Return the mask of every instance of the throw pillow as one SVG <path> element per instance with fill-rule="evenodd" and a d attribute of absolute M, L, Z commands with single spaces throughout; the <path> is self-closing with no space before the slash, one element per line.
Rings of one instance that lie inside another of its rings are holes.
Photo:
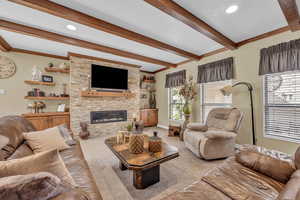
<path fill-rule="evenodd" d="M 77 141 L 73 140 L 72 135 L 73 135 L 71 131 L 68 128 L 66 124 L 65 124 L 58 126 L 58 128 L 62 137 L 63 137 L 66 143 L 71 146 L 76 144 L 76 142 Z"/>
<path fill-rule="evenodd" d="M 24 137 L 30 147 L 34 152 L 34 153 L 38 153 L 51 150 L 53 149 L 64 150 L 69 148 L 69 145 L 66 144 L 63 137 L 62 137 L 58 128 L 59 127 L 55 127 L 44 130 L 32 132 L 24 133 Z"/>
<path fill-rule="evenodd" d="M 290 162 L 277 159 L 276 159 L 272 157 L 258 152 L 250 151 L 242 151 L 237 154 L 236 155 L 236 161 L 249 168 L 266 175 L 274 179 L 283 183 L 286 183 L 290 178 L 290 177 L 294 172 L 296 170 L 294 164 Z"/>
<path fill-rule="evenodd" d="M 43 172 L 48 172 L 53 174 L 60 178 L 64 182 L 66 182 L 72 185 L 76 185 L 60 156 L 57 149 L 53 150 L 35 154 L 30 156 L 27 156 L 23 158 L 10 160 L 6 161 L 0 161 L 0 178 L 3 177 L 18 175 L 24 175 L 32 173 Z"/>
<path fill-rule="evenodd" d="M 59 178 L 49 173 L 45 172 L 36 173 L 25 175 L 19 175 L 0 178 L 0 199 L 13 200 L 44 200 L 52 198 L 60 194 L 64 191 L 64 187 L 63 187 Z"/>

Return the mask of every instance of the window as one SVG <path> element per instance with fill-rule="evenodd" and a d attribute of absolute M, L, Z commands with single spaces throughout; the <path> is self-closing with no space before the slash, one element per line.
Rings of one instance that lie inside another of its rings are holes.
<path fill-rule="evenodd" d="M 300 72 L 294 72 L 272 74 L 270 75 L 265 75 L 264 80 L 264 93 L 265 97 L 264 108 L 264 120 L 265 120 L 264 124 L 265 136 L 274 137 L 279 139 L 297 142 L 300 142 Z"/>
<path fill-rule="evenodd" d="M 169 88 L 169 119 L 174 120 L 183 120 L 183 114 L 182 109 L 184 104 L 184 100 L 183 99 L 179 94 L 180 87 L 176 87 L 172 88 Z"/>
<path fill-rule="evenodd" d="M 229 80 L 225 80 L 227 81 L 223 81 L 213 82 L 201 84 L 200 88 L 201 100 L 201 108 L 202 112 L 201 119 L 202 117 L 202 122 L 205 122 L 206 118 L 211 109 L 219 107 L 231 107 L 232 105 L 232 95 L 228 96 L 224 96 L 220 91 L 220 89 L 221 89 L 227 85 L 231 85 L 233 81 Z"/>

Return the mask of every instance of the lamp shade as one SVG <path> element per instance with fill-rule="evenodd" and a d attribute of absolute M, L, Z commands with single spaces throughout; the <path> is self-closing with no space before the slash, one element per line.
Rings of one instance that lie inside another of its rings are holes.
<path fill-rule="evenodd" d="M 231 85 L 227 85 L 229 86 L 226 86 L 220 89 L 221 93 L 225 96 L 228 96 L 232 94 L 233 88 Z"/>

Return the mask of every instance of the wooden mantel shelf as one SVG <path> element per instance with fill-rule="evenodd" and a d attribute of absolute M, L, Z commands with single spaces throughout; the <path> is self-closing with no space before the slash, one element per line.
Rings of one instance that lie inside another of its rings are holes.
<path fill-rule="evenodd" d="M 42 85 L 51 86 L 55 86 L 55 83 L 51 82 L 45 82 L 39 81 L 25 80 L 24 82 L 31 85 Z"/>
<path fill-rule="evenodd" d="M 53 68 L 48 67 L 44 69 L 46 70 L 44 71 L 49 72 L 53 72 L 66 73 L 70 73 L 70 70 L 68 69 L 63 69 L 57 68 L 51 67 Z"/>
<path fill-rule="evenodd" d="M 135 96 L 135 94 L 130 92 L 106 92 L 90 91 L 81 91 L 81 96 L 84 97 L 125 97 L 130 98 Z"/>

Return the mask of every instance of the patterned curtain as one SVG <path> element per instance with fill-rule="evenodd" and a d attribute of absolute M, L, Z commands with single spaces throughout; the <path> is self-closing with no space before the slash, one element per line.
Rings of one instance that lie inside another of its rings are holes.
<path fill-rule="evenodd" d="M 166 76 L 165 88 L 177 87 L 183 85 L 185 83 L 186 77 L 186 70 L 181 70 L 183 71 L 180 71 L 168 74 Z"/>
<path fill-rule="evenodd" d="M 214 82 L 217 81 L 228 80 L 233 79 L 233 57 L 231 57 L 225 59 L 210 63 L 198 66 L 198 75 L 197 82 L 200 83 Z"/>
<path fill-rule="evenodd" d="M 296 40 L 294 40 L 276 45 L 271 47 L 262 49 L 260 53 L 260 58 L 259 75 L 263 75 L 268 74 L 289 71 L 300 70 L 300 39 Z"/>

